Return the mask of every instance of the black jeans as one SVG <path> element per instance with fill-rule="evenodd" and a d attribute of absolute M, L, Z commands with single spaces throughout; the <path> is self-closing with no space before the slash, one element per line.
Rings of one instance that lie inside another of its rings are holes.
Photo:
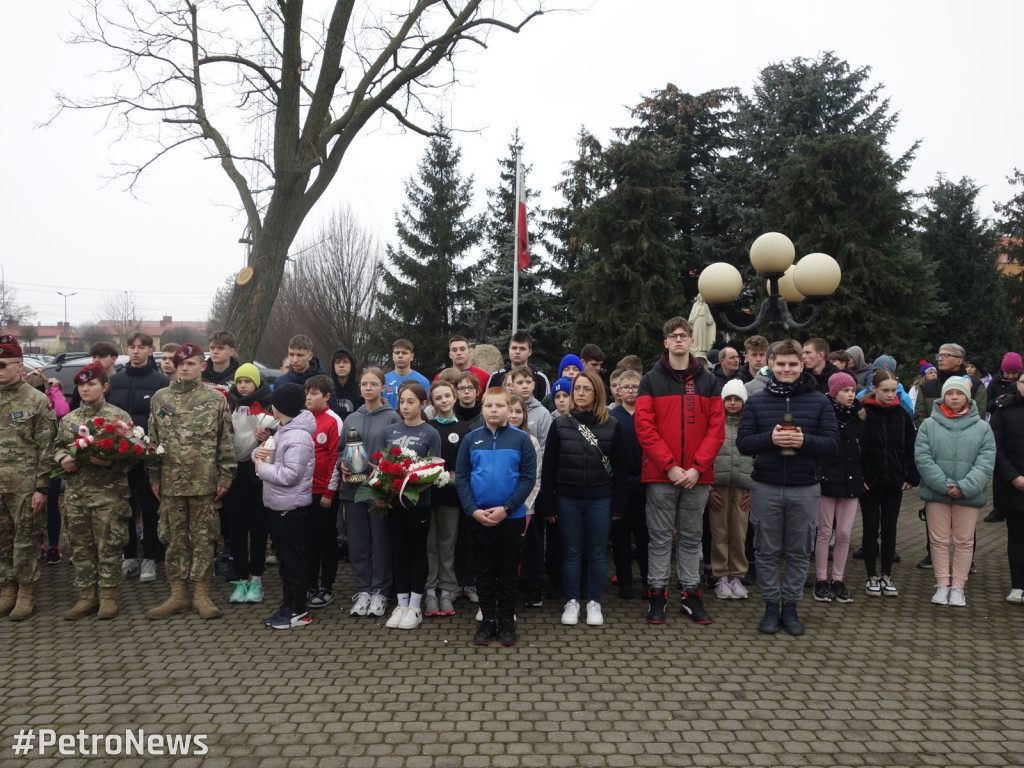
<path fill-rule="evenodd" d="M 307 611 L 308 572 L 307 537 L 311 505 L 284 512 L 271 511 L 272 533 L 280 566 L 280 573 L 283 590 L 283 604 L 299 615 Z"/>
<path fill-rule="evenodd" d="M 430 506 L 416 506 L 411 508 L 396 507 L 388 512 L 387 520 L 392 542 L 392 562 L 394 587 L 396 594 L 424 594 L 428 570 L 427 551 L 427 542 L 430 524 Z"/>
<path fill-rule="evenodd" d="M 458 585 L 461 587 L 474 585 L 476 574 L 475 541 L 470 534 L 470 527 L 471 517 L 463 513 L 460 514 L 456 543 L 454 568 Z"/>
<path fill-rule="evenodd" d="M 867 576 L 891 575 L 895 548 L 898 518 L 902 501 L 902 492 L 899 486 L 891 487 L 877 487 L 864 491 L 860 501 L 863 518 L 863 529 L 862 546 Z M 879 532 L 881 536 L 881 571 L 876 570 L 876 563 L 879 553 Z"/>
<path fill-rule="evenodd" d="M 633 582 L 632 560 L 633 548 L 631 540 L 635 542 L 636 554 L 639 564 L 642 583 L 647 583 L 648 545 L 649 540 L 646 517 L 646 494 L 642 484 L 637 483 L 638 489 L 631 487 L 621 519 L 613 519 L 611 525 L 611 541 L 616 575 L 620 587 L 631 587 Z"/>
<path fill-rule="evenodd" d="M 1007 552 L 1009 563 L 1011 582 L 1011 589 L 1024 589 L 1024 513 L 1008 509 L 1005 514 L 1007 529 Z"/>
<path fill-rule="evenodd" d="M 333 499 L 330 506 L 325 508 L 320 505 L 322 494 L 313 494 L 313 504 L 311 510 L 308 532 L 308 558 L 310 570 L 309 583 L 312 588 L 322 588 L 332 592 L 337 575 L 339 550 L 338 545 L 337 519 L 339 503 L 337 498 Z"/>
<path fill-rule="evenodd" d="M 252 461 L 239 462 L 235 480 L 222 501 L 225 514 L 230 523 L 231 547 L 235 579 L 245 580 L 252 576 L 262 576 L 264 572 L 267 543 L 270 530 L 270 512 L 262 503 L 262 484 L 255 473 Z"/>
<path fill-rule="evenodd" d="M 546 521 L 538 515 L 533 514 L 527 526 L 524 517 L 525 532 L 523 540 L 522 557 L 522 565 L 525 577 L 529 590 L 538 592 L 543 589 L 545 570 L 545 527 Z"/>
<path fill-rule="evenodd" d="M 513 620 L 518 586 L 518 572 L 525 525 L 525 518 L 506 519 L 497 525 L 488 527 L 471 518 L 469 522 L 470 534 L 476 541 L 477 563 L 476 584 L 483 621 Z"/>
<path fill-rule="evenodd" d="M 162 559 L 165 547 L 159 541 L 157 531 L 159 519 L 159 502 L 153 493 L 145 468 L 141 462 L 130 468 L 127 476 L 129 487 L 129 501 L 134 515 L 127 519 L 129 538 L 123 552 L 124 558 L 138 558 L 138 541 L 135 520 L 141 518 L 143 533 L 142 547 L 144 559 L 155 560 Z"/>

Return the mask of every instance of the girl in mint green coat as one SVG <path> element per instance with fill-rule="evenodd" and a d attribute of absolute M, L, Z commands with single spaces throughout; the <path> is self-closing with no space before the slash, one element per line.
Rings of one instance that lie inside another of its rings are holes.
<path fill-rule="evenodd" d="M 971 395 L 971 382 L 967 377 L 953 376 L 943 384 L 941 400 L 935 402 L 931 416 L 923 422 L 919 430 L 915 447 L 915 462 L 921 477 L 919 493 L 924 501 L 936 583 L 932 603 L 955 606 L 966 606 L 964 590 L 971 562 L 978 511 L 987 502 L 987 484 L 993 474 L 996 452 L 995 440 L 989 425 L 981 418 Z M 954 547 L 951 578 L 949 552 L 951 539 Z"/>

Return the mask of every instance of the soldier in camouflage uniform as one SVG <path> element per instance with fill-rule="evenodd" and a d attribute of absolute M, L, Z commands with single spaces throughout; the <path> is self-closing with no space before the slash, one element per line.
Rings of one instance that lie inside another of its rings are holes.
<path fill-rule="evenodd" d="M 179 378 L 168 387 L 156 392 L 151 401 L 149 436 L 165 450 L 159 460 L 150 463 L 148 470 L 153 492 L 161 502 L 158 532 L 161 541 L 166 545 L 165 566 L 171 585 L 171 595 L 165 602 L 147 613 L 148 618 L 161 619 L 189 609 L 187 581 L 194 583 L 192 606 L 204 619 L 219 617 L 220 613 L 209 597 L 214 547 L 219 534 L 219 520 L 215 505 L 231 486 L 237 467 L 233 449 L 230 414 L 225 396 L 200 380 L 206 365 L 202 348 L 189 342 L 176 351 L 173 358 Z"/>
<path fill-rule="evenodd" d="M 114 462 L 91 457 L 86 461 L 75 459 L 69 448 L 79 436 L 78 429 L 97 417 L 109 420 L 116 418 L 130 425 L 130 416 L 123 410 L 106 402 L 105 394 L 109 389 L 109 378 L 101 363 L 90 363 L 73 378 L 83 405 L 64 417 L 58 427 L 54 459 L 67 472 L 64 499 L 65 529 L 73 551 L 72 561 L 76 571 L 75 584 L 79 591 L 78 601 L 63 615 L 66 620 L 82 619 L 98 609 L 98 619 L 111 619 L 117 614 L 117 589 L 121 580 L 121 552 L 128 538 L 125 519 L 133 514 L 127 500 L 129 493 L 127 474 L 129 462 Z"/>
<path fill-rule="evenodd" d="M 39 541 L 47 518 L 45 513 L 50 473 L 53 467 L 51 458 L 56 422 L 48 398 L 22 381 L 23 356 L 21 348 L 14 336 L 3 334 L 0 338 L 0 467 L 0 616 L 7 616 L 14 621 L 26 620 L 34 611 L 36 583 L 40 575 Z"/>

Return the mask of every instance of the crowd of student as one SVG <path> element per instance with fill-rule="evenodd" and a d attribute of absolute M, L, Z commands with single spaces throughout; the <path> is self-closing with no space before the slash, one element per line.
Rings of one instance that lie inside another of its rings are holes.
<path fill-rule="evenodd" d="M 860 348 L 832 352 L 824 340 L 769 342 L 757 335 L 708 359 L 692 353 L 692 328 L 679 316 L 665 323 L 663 356 L 645 373 L 638 357 L 628 356 L 604 379 L 604 354 L 593 344 L 563 358 L 553 383 L 531 363 L 532 339 L 522 332 L 511 337 L 508 365 L 492 374 L 470 365 L 470 343 L 457 335 L 448 343 L 452 365 L 430 381 L 413 369 L 414 344 L 401 338 L 392 345 L 393 370 L 359 366 L 350 350 L 339 347 L 325 367 L 304 335 L 291 338 L 284 372 L 270 388 L 255 365 L 235 359 L 235 338 L 226 330 L 210 335 L 207 347 L 165 344 L 157 361 L 152 338 L 141 332 L 128 337 L 129 366 L 115 373 L 116 346 L 96 343 L 68 404 L 57 383 L 21 369 L 21 348 L 12 336 L 0 337 L 0 504 L 0 614 L 19 621 L 33 614 L 43 519 L 48 522 L 42 560 L 59 563 L 61 526 L 73 551 L 78 599 L 64 618 L 114 617 L 121 579 L 156 580 L 156 562 L 163 559 L 171 594 L 146 615 L 156 620 L 194 609 L 205 619 L 221 615 L 210 590 L 220 542 L 230 554 L 231 603 L 262 603 L 264 566 L 279 561 L 284 599 L 264 624 L 280 630 L 308 625 L 313 611 L 334 603 L 340 550 L 350 561 L 355 588 L 350 615 L 387 617 L 386 627 L 412 631 L 427 617 L 454 616 L 457 597 L 478 605 L 476 644 L 517 642 L 516 603 L 522 581 L 526 608 L 541 607 L 546 596 L 563 599 L 562 624 L 602 625 L 610 543 L 619 597 L 634 598 L 634 559 L 650 625 L 666 622 L 673 540 L 681 612 L 700 625 L 712 622 L 701 587 L 712 586 L 717 599 L 747 599 L 755 582 L 766 607 L 759 631 L 805 633 L 797 611 L 813 559 L 815 601 L 851 603 L 846 573 L 856 512 L 861 509 L 866 596 L 897 597 L 895 539 L 903 493 L 919 488 L 930 554 L 917 565 L 934 569 L 936 605 L 965 606 L 978 512 L 995 473 L 993 519 L 1006 519 L 1012 586 L 1006 601 L 1024 605 L 1024 387 L 1020 354 L 1007 353 L 995 378 L 957 344 L 943 344 L 908 391 L 896 376 L 897 361 L 884 354 L 868 365 Z M 415 503 L 355 500 L 364 476 L 347 464 L 359 444 L 370 463 L 392 449 L 443 460 L 451 484 L 422 488 Z M 88 419 L 117 417 L 144 426 L 161 453 L 148 462 L 76 461 L 75 436 Z M 58 465 L 65 479 L 50 479 Z"/>

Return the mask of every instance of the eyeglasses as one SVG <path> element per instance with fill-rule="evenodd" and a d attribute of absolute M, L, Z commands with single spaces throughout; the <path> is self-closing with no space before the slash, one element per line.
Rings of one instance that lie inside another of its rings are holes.
<path fill-rule="evenodd" d="M 938 359 L 944 359 L 953 357 L 959 359 L 959 356 L 957 355 L 952 354 L 948 353 L 939 353 L 937 356 Z"/>
<path fill-rule="evenodd" d="M 666 337 L 671 340 L 687 340 L 691 338 L 689 334 L 685 333 L 673 333 L 675 334 L 670 334 Z"/>
<path fill-rule="evenodd" d="M 462 392 L 475 392 L 477 388 L 470 386 L 461 386 L 457 387 L 457 391 Z"/>
<path fill-rule="evenodd" d="M 619 387 L 620 391 L 627 392 L 634 392 L 638 391 L 638 386 L 634 385 L 620 385 Z"/>

